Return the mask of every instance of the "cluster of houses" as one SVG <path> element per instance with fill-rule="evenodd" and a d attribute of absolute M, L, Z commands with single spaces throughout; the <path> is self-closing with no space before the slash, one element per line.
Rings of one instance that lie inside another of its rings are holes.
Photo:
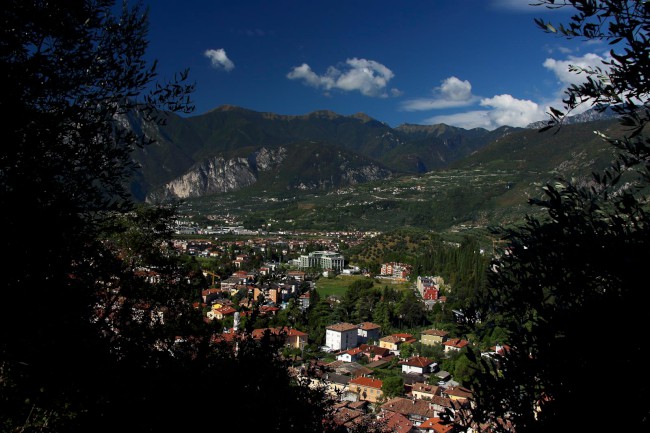
<path fill-rule="evenodd" d="M 382 336 L 380 326 L 370 322 L 355 324 L 342 322 L 329 325 L 325 330 L 325 342 L 321 350 L 335 356 L 335 361 L 314 361 L 295 368 L 292 373 L 301 379 L 309 379 L 310 386 L 323 387 L 336 401 L 336 421 L 343 429 L 352 430 L 359 423 L 382 422 L 390 431 L 409 433 L 452 433 L 456 427 L 443 421 L 443 414 L 456 413 L 467 409 L 471 392 L 454 381 L 449 373 L 441 370 L 436 360 L 417 355 L 402 359 L 400 353 L 403 345 L 417 342 L 428 346 L 441 345 L 446 353 L 461 350 L 469 344 L 467 340 L 451 337 L 446 330 L 434 329 L 423 330 L 417 337 L 407 333 L 398 333 Z M 263 297 L 265 302 L 258 306 L 260 315 L 274 314 L 291 298 L 298 300 L 300 308 L 309 308 L 309 290 L 304 291 L 305 272 L 300 269 L 316 267 L 341 271 L 344 259 L 335 252 L 324 250 L 304 255 L 299 269 L 280 273 L 273 263 L 266 263 L 255 271 L 243 270 L 247 257 L 244 253 L 236 256 L 235 265 L 239 270 L 219 282 L 219 287 L 213 286 L 202 291 L 202 301 L 195 306 L 207 308 L 206 321 L 234 316 L 234 327 L 214 336 L 214 342 L 231 342 L 237 340 L 239 315 L 246 314 L 242 306 L 253 307 L 253 303 Z M 399 367 L 405 388 L 399 397 L 389 398 L 384 394 L 382 379 L 374 375 L 374 370 L 390 363 Z M 268 328 L 253 330 L 253 338 L 260 338 L 267 333 L 281 338 L 286 346 L 302 350 L 308 345 L 308 334 L 291 328 Z M 445 302 L 439 291 L 444 284 L 440 277 L 418 276 L 415 286 L 425 304 L 430 307 L 437 302 Z M 401 263 L 391 263 L 382 264 L 381 274 L 386 277 L 407 279 L 411 272 L 411 266 Z M 243 290 L 249 295 L 241 298 L 238 305 L 232 305 L 231 296 Z M 273 275 L 282 277 L 265 280 L 263 286 L 257 283 L 260 275 Z"/>
<path fill-rule="evenodd" d="M 231 276 L 221 281 L 218 287 L 209 287 L 201 291 L 202 302 L 196 301 L 193 306 L 198 309 L 204 307 L 208 307 L 205 317 L 206 321 L 222 320 L 228 316 L 233 316 L 240 308 L 236 307 L 252 308 L 257 300 L 263 298 L 263 304 L 259 308 L 262 315 L 275 313 L 280 310 L 282 305 L 292 298 L 296 299 L 301 309 L 307 309 L 310 304 L 310 291 L 302 292 L 301 285 L 305 279 L 305 272 L 296 270 L 292 271 L 287 271 L 279 281 L 268 281 L 261 285 L 255 282 L 257 277 L 256 272 L 252 271 L 239 270 L 234 272 Z M 242 290 L 246 292 L 246 296 L 241 299 L 237 305 L 233 305 L 231 298 Z M 260 272 L 271 272 L 273 268 L 260 268 Z M 205 270 L 205 275 L 210 275 Z"/>
<path fill-rule="evenodd" d="M 402 333 L 381 336 L 380 326 L 369 321 L 358 324 L 338 323 L 326 327 L 326 349 L 335 353 L 336 361 L 320 365 L 316 379 L 312 379 L 312 386 L 324 387 L 332 396 L 340 400 L 337 406 L 337 421 L 350 430 L 359 422 L 380 421 L 393 431 L 412 433 L 419 432 L 447 433 L 453 431 L 454 425 L 442 422 L 442 414 L 462 410 L 468 405 L 471 392 L 452 381 L 450 373 L 440 370 L 436 360 L 417 355 L 404 359 L 399 358 L 402 344 L 411 344 L 419 341 L 423 345 L 442 345 L 445 352 L 458 351 L 470 343 L 465 339 L 451 338 L 446 330 L 429 329 L 422 332 L 419 339 L 410 334 Z M 374 369 L 384 366 L 395 359 L 397 360 L 404 383 L 404 396 L 387 399 L 382 389 L 384 381 L 373 376 Z M 366 362 L 358 363 L 363 357 Z M 299 373 L 305 373 L 304 367 Z"/>
<path fill-rule="evenodd" d="M 354 324 L 342 322 L 326 326 L 326 346 L 321 348 L 334 354 L 337 360 L 327 362 L 322 359 L 305 363 L 300 367 L 291 368 L 296 378 L 308 380 L 309 386 L 322 388 L 339 403 L 335 404 L 336 421 L 341 427 L 350 431 L 358 423 L 381 423 L 394 432 L 415 433 L 449 433 L 454 431 L 454 424 L 443 422 L 443 414 L 454 413 L 465 410 L 468 406 L 471 392 L 454 382 L 449 373 L 440 370 L 435 360 L 421 356 L 413 356 L 406 359 L 400 359 L 400 349 L 403 344 L 419 342 L 424 345 L 442 345 L 445 352 L 457 351 L 470 344 L 467 340 L 450 337 L 447 331 L 436 329 L 424 330 L 418 338 L 410 334 L 400 333 L 382 336 L 379 325 L 369 322 Z M 384 394 L 382 380 L 373 376 L 374 369 L 385 365 L 396 359 L 401 371 L 401 376 L 404 380 L 403 396 L 388 399 Z M 308 334 L 289 328 L 266 328 L 253 331 L 253 338 L 259 338 L 267 332 L 274 336 L 282 336 L 285 345 L 302 349 L 307 344 Z M 237 333 L 230 330 L 215 337 L 215 341 L 234 341 Z M 365 356 L 365 362 L 359 362 Z"/>
<path fill-rule="evenodd" d="M 397 262 L 388 262 L 382 264 L 380 271 L 380 276 L 385 276 L 400 279 L 406 280 L 410 276 L 412 272 L 412 266 L 408 264 Z"/>

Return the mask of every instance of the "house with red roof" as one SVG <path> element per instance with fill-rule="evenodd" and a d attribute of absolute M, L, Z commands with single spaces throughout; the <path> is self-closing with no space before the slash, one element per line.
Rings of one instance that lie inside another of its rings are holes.
<path fill-rule="evenodd" d="M 399 363 L 402 367 L 402 373 L 409 374 L 423 374 L 430 373 L 434 371 L 438 364 L 434 360 L 424 357 L 418 356 L 414 356 L 404 361 L 400 361 Z"/>
<path fill-rule="evenodd" d="M 450 339 L 442 343 L 445 348 L 445 353 L 447 353 L 454 350 L 458 351 L 465 347 L 469 344 L 469 341 L 463 339 L 457 338 L 453 338 L 455 339 Z"/>
<path fill-rule="evenodd" d="M 441 390 L 441 395 L 449 398 L 452 400 L 461 400 L 465 401 L 472 396 L 472 392 L 468 389 L 463 387 L 458 386 L 456 387 L 448 387 Z"/>
<path fill-rule="evenodd" d="M 430 288 L 426 288 L 423 290 L 422 297 L 423 300 L 437 300 L 439 297 L 439 289 L 434 287 Z"/>
<path fill-rule="evenodd" d="M 357 326 L 350 323 L 341 322 L 339 323 L 333 324 L 326 327 L 325 343 L 329 348 L 330 350 L 337 351 L 346 350 L 357 346 L 357 339 L 358 337 Z"/>
<path fill-rule="evenodd" d="M 202 290 L 201 293 L 202 298 L 204 303 L 208 303 L 208 297 L 209 297 L 213 298 L 222 294 L 222 289 L 218 288 L 208 288 Z"/>
<path fill-rule="evenodd" d="M 392 355 L 389 349 L 385 348 L 375 345 L 362 344 L 359 346 L 363 353 L 363 355 L 367 357 L 369 362 L 373 362 L 378 361 L 385 357 L 391 356 Z"/>
<path fill-rule="evenodd" d="M 306 310 L 310 305 L 310 294 L 311 293 L 308 292 L 301 294 L 298 298 L 299 305 L 301 310 Z"/>
<path fill-rule="evenodd" d="M 357 347 L 338 353 L 335 359 L 345 362 L 355 362 L 359 360 L 363 356 L 363 352 L 361 348 Z"/>
<path fill-rule="evenodd" d="M 308 333 L 303 332 L 293 328 L 288 329 L 286 334 L 287 342 L 287 346 L 301 349 L 308 344 Z"/>
<path fill-rule="evenodd" d="M 390 350 L 393 354 L 398 354 L 401 345 L 405 343 L 413 344 L 418 341 L 411 334 L 401 333 L 396 333 L 379 339 L 379 343 L 380 347 L 386 348 Z"/>
<path fill-rule="evenodd" d="M 280 309 L 281 308 L 273 306 L 265 305 L 261 305 L 259 308 L 259 312 L 261 316 L 269 315 L 274 316 L 275 316 Z"/>
<path fill-rule="evenodd" d="M 388 431 L 396 433 L 411 433 L 417 431 L 414 427 L 414 424 L 405 416 L 399 413 L 394 412 L 390 412 L 383 420 L 384 424 L 388 430 Z"/>
<path fill-rule="evenodd" d="M 443 330 L 435 329 L 429 329 L 422 331 L 420 340 L 421 344 L 429 346 L 434 346 L 432 345 L 440 344 L 447 340 L 449 332 Z"/>
<path fill-rule="evenodd" d="M 418 428 L 420 432 L 427 433 L 451 433 L 454 429 L 454 424 L 442 424 L 440 417 L 433 417 L 424 421 Z"/>
<path fill-rule="evenodd" d="M 383 395 L 382 389 L 383 382 L 378 379 L 366 377 L 357 377 L 350 380 L 348 384 L 348 390 L 353 392 L 358 395 L 359 400 L 365 400 L 373 403 L 379 401 Z"/>
<path fill-rule="evenodd" d="M 277 327 L 270 328 L 257 328 L 252 331 L 252 337 L 256 339 L 261 339 L 267 331 L 269 333 L 271 338 L 276 338 L 283 337 L 285 345 L 295 348 L 301 348 L 307 344 L 308 334 L 292 328 L 284 327 L 283 328 Z"/>
<path fill-rule="evenodd" d="M 377 324 L 370 322 L 363 322 L 358 325 L 358 343 L 366 343 L 375 341 L 378 341 L 381 335 L 381 326 Z"/>
<path fill-rule="evenodd" d="M 418 426 L 426 420 L 437 415 L 427 400 L 419 400 L 400 397 L 395 397 L 388 401 L 381 406 L 381 415 L 385 420 L 394 413 L 398 413 L 404 416 L 415 425 Z"/>
<path fill-rule="evenodd" d="M 208 311 L 206 315 L 208 319 L 212 320 L 216 319 L 219 320 L 223 320 L 227 316 L 235 315 L 234 314 L 237 310 L 230 306 L 222 306 L 217 308 L 213 308 L 220 304 L 215 304 L 212 309 Z"/>
<path fill-rule="evenodd" d="M 433 396 L 431 400 L 415 399 L 396 397 L 388 401 L 381 406 L 381 415 L 385 417 L 391 412 L 399 413 L 405 416 L 418 428 L 430 418 L 437 417 L 444 413 L 450 412 L 454 414 L 463 407 L 463 402 L 459 401 L 454 401 L 448 398 L 439 396 Z"/>
<path fill-rule="evenodd" d="M 416 399 L 420 399 L 431 400 L 435 396 L 440 394 L 440 387 L 435 385 L 431 385 L 427 383 L 421 382 L 415 382 L 411 387 L 411 395 Z"/>

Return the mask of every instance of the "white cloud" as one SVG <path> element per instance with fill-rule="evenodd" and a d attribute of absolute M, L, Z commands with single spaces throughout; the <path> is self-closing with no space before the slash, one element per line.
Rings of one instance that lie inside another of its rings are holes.
<path fill-rule="evenodd" d="M 490 109 L 482 110 L 475 110 L 467 112 L 445 115 L 434 116 L 425 120 L 425 123 L 430 124 L 443 123 L 467 129 L 479 127 L 492 130 L 505 125 L 516 127 L 524 127 L 533 122 L 545 119 L 547 116 L 542 107 L 532 101 L 515 99 L 510 95 L 505 94 L 495 96 L 491 98 L 482 98 L 479 105 Z"/>
<path fill-rule="evenodd" d="M 558 89 L 554 100 L 547 105 L 560 109 L 564 108 L 564 104 L 562 100 L 565 96 L 565 90 L 572 85 L 580 85 L 586 81 L 588 75 L 584 73 L 578 73 L 571 70 L 571 66 L 588 69 L 598 67 L 606 74 L 609 70 L 609 66 L 603 64 L 603 61 L 611 61 L 611 57 L 607 54 L 603 57 L 597 54 L 592 53 L 588 53 L 582 56 L 569 56 L 563 60 L 559 60 L 548 57 L 542 65 L 552 72 L 557 79 Z M 588 100 L 571 110 L 570 115 L 579 114 L 593 107 Z"/>
<path fill-rule="evenodd" d="M 524 127 L 533 122 L 543 119 L 546 115 L 543 108 L 533 101 L 516 99 L 506 93 L 502 95 L 497 95 L 491 98 L 482 99 L 480 105 L 491 108 L 488 113 L 488 117 L 494 127 L 505 125 L 516 127 Z"/>
<path fill-rule="evenodd" d="M 470 105 L 478 101 L 478 98 L 472 94 L 472 87 L 470 82 L 466 80 L 461 80 L 453 76 L 444 79 L 440 87 L 433 89 L 434 97 L 430 98 L 417 98 L 404 101 L 401 106 L 403 110 L 410 111 L 418 111 L 459 107 Z"/>
<path fill-rule="evenodd" d="M 458 101 L 466 101 L 472 99 L 471 88 L 471 84 L 466 80 L 462 81 L 456 77 L 452 76 L 444 80 L 442 85 L 440 87 L 440 92 L 446 99 Z"/>
<path fill-rule="evenodd" d="M 565 60 L 558 60 L 550 58 L 547 58 L 543 64 L 543 66 L 553 72 L 564 89 L 567 85 L 583 83 L 586 79 L 585 73 L 579 74 L 570 70 L 570 66 L 575 66 L 583 68 L 598 67 L 606 71 L 608 69 L 603 65 L 603 61 L 610 60 L 593 53 L 588 53 L 580 57 L 570 56 Z"/>
<path fill-rule="evenodd" d="M 495 128 L 492 124 L 488 116 L 488 111 L 484 110 L 476 111 L 472 111 L 447 115 L 440 115 L 431 117 L 424 120 L 424 124 L 445 124 L 467 129 L 471 129 L 479 127 L 491 130 Z"/>
<path fill-rule="evenodd" d="M 292 69 L 287 75 L 287 79 L 300 80 L 307 85 L 318 88 L 322 88 L 326 91 L 334 89 L 346 91 L 358 91 L 365 96 L 382 97 L 387 97 L 386 87 L 389 81 L 394 77 L 394 73 L 387 67 L 375 61 L 371 60 L 353 58 L 347 59 L 341 70 L 333 66 L 329 67 L 323 75 L 316 74 L 309 65 L 305 63 Z M 393 96 L 402 93 L 396 89 L 389 90 Z"/>
<path fill-rule="evenodd" d="M 491 130 L 504 125 L 516 127 L 525 127 L 531 123 L 549 118 L 549 107 L 563 108 L 562 98 L 567 87 L 573 84 L 580 84 L 586 80 L 586 73 L 579 74 L 571 70 L 570 66 L 583 68 L 600 67 L 606 72 L 607 68 L 602 61 L 609 61 L 610 57 L 603 57 L 593 53 L 589 53 L 582 56 L 569 56 L 562 60 L 547 58 L 543 65 L 555 75 L 558 85 L 555 99 L 544 106 L 530 100 L 517 99 L 508 94 L 496 95 L 489 98 L 479 98 L 472 94 L 471 84 L 467 81 L 463 81 L 453 76 L 443 80 L 441 86 L 434 89 L 434 96 L 430 98 L 418 98 L 405 101 L 401 105 L 402 109 L 408 111 L 418 111 L 464 107 L 473 105 L 478 103 L 482 109 L 459 113 L 439 115 L 425 119 L 425 123 L 430 124 L 443 123 L 469 129 L 479 127 Z M 577 114 L 590 108 L 591 104 L 585 103 L 573 110 L 570 114 Z"/>
<path fill-rule="evenodd" d="M 226 53 L 224 49 L 209 49 L 204 52 L 205 56 L 210 59 L 212 66 L 217 69 L 223 69 L 227 71 L 231 71 L 235 66 L 233 62 L 228 58 Z"/>

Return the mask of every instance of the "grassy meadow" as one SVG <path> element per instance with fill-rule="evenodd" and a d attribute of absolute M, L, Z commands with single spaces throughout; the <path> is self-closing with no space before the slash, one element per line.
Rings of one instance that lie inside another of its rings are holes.
<path fill-rule="evenodd" d="M 350 285 L 355 281 L 368 279 L 369 277 L 358 275 L 338 275 L 332 278 L 320 277 L 315 284 L 318 292 L 321 298 L 325 298 L 329 296 L 334 296 L 339 298 L 343 296 Z M 411 282 L 396 282 L 385 279 L 374 278 L 374 283 L 375 287 L 382 287 L 387 286 L 396 289 L 406 289 L 411 286 Z"/>

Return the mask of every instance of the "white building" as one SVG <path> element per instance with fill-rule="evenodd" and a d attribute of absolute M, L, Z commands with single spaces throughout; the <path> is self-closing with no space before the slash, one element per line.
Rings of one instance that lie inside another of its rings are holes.
<path fill-rule="evenodd" d="M 331 351 L 340 351 L 355 347 L 357 346 L 358 326 L 348 323 L 337 323 L 326 327 L 325 343 Z"/>
<path fill-rule="evenodd" d="M 381 329 L 380 325 L 375 324 L 371 322 L 364 322 L 358 325 L 358 343 L 367 343 L 371 341 L 377 342 L 381 336 Z"/>
<path fill-rule="evenodd" d="M 328 269 L 332 269 L 340 272 L 344 267 L 345 258 L 341 254 L 330 251 L 315 251 L 305 255 L 301 255 L 299 259 L 299 267 L 302 269 L 313 268 Z"/>

